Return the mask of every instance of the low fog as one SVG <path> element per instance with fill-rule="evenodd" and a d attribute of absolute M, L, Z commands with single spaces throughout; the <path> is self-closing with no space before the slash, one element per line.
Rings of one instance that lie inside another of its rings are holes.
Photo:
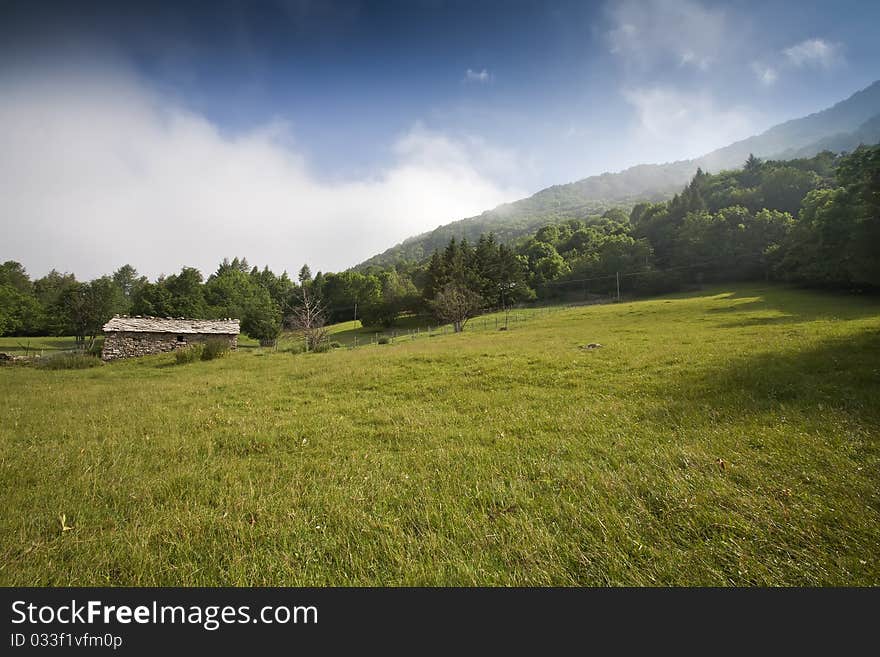
<path fill-rule="evenodd" d="M 293 272 L 307 261 L 314 270 L 342 270 L 412 235 L 523 196 L 524 190 L 501 188 L 492 177 L 517 165 L 510 153 L 491 148 L 478 139 L 453 139 L 415 124 L 390 145 L 394 164 L 371 178 L 326 183 L 315 176 L 296 146 L 296 131 L 281 122 L 264 125 L 243 134 L 224 134 L 219 128 L 173 99 L 151 89 L 130 70 L 104 68 L 65 74 L 33 72 L 2 81 L 3 103 L 0 107 L 0 190 L 5 216 L 1 258 L 20 260 L 35 278 L 54 268 L 88 278 L 107 273 L 128 261 L 148 277 L 178 271 L 182 265 L 196 266 L 207 276 L 223 257 L 244 256 L 257 265 Z"/>

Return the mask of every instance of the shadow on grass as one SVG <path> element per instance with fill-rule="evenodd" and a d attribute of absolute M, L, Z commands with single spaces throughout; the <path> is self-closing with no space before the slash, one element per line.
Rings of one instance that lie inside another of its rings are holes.
<path fill-rule="evenodd" d="M 720 369 L 707 369 L 688 375 L 676 382 L 676 396 L 670 399 L 665 411 L 678 408 L 683 414 L 690 408 L 709 408 L 723 413 L 728 419 L 761 413 L 784 406 L 788 409 L 821 416 L 825 410 L 835 409 L 846 413 L 851 419 L 880 428 L 880 329 L 869 329 L 844 339 L 827 340 L 819 345 L 793 351 L 756 353 L 734 359 Z M 666 386 L 650 391 L 656 398 L 670 397 Z"/>
<path fill-rule="evenodd" d="M 873 296 L 858 296 L 859 303 L 853 303 L 855 296 L 836 293 L 826 293 L 781 287 L 766 287 L 727 293 L 718 296 L 718 303 L 731 303 L 708 309 L 707 314 L 714 316 L 729 316 L 733 321 L 720 324 L 721 329 L 784 324 L 796 324 L 820 320 L 856 320 L 880 315 L 880 299 Z"/>
<path fill-rule="evenodd" d="M 767 326 L 786 324 L 795 324 L 811 320 L 801 320 L 792 315 L 783 315 L 774 317 L 762 317 L 744 318 L 738 321 L 723 323 L 718 325 L 719 328 L 743 328 Z"/>

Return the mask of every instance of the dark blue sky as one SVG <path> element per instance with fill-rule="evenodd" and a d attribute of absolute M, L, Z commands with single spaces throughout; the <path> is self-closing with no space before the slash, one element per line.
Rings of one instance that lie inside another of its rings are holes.
<path fill-rule="evenodd" d="M 839 101 L 880 77 L 880 2 L 712 2 L 708 0 L 631 0 L 596 2 L 450 2 L 439 0 L 370 3 L 278 0 L 271 2 L 0 2 L 0 84 L 29 108 L 77 106 L 77 138 L 83 131 L 140 120 L 130 133 L 169 141 L 183 150 L 192 133 L 161 132 L 162 116 L 184 114 L 215 134 L 217 148 L 237 147 L 255 134 L 271 134 L 273 161 L 286 160 L 309 185 L 365 187 L 430 171 L 444 179 L 480 180 L 472 197 L 461 191 L 462 204 L 447 211 L 470 214 L 487 208 L 476 206 L 632 164 L 692 157 Z M 396 240 L 438 223 L 439 215 L 418 208 L 381 240 Z M 109 128 L 92 136 L 107 153 L 120 153 Z M 415 197 L 450 197 L 449 191 L 421 184 Z M 142 155 L 157 149 L 131 138 L 123 148 Z M 59 129 L 73 130 L 74 120 L 59 115 Z M 105 96 L 102 106 L 84 107 L 85 101 Z M 147 107 L 154 113 L 149 119 L 137 114 Z M 354 263 L 326 262 L 335 267 Z"/>
<path fill-rule="evenodd" d="M 718 143 L 698 135 L 694 148 L 719 146 L 728 138 L 827 106 L 871 82 L 880 72 L 880 48 L 875 30 L 880 21 L 880 3 L 872 2 L 610 2 L 449 2 L 438 0 L 399 2 L 276 2 L 127 2 L 3 3 L 3 40 L 9 50 L 67 57 L 66 49 L 113 49 L 152 84 L 229 131 L 246 130 L 269 120 L 288 120 L 298 144 L 322 176 L 362 175 L 388 160 L 394 137 L 418 122 L 433 130 L 477 136 L 532 158 L 537 171 L 517 182 L 531 189 L 638 162 L 638 149 L 620 149 L 616 143 L 639 125 L 639 109 L 633 97 L 641 89 L 668 88 L 682 95 L 703 91 L 719 106 L 737 106 L 748 121 L 718 128 Z M 784 50 L 809 39 L 820 39 L 838 49 L 834 65 L 816 61 L 778 71 L 772 85 L 761 84 L 754 66 L 785 67 Z M 648 29 L 669 34 L 636 34 L 630 46 L 615 49 L 613 33 L 639 14 Z M 712 54 L 705 68 L 682 61 L 676 44 L 684 48 L 706 28 L 709 23 L 710 42 L 695 44 L 695 57 Z M 663 160 L 697 154 L 673 147 Z M 488 74 L 487 80 L 467 79 L 467 69 Z M 646 155 L 663 156 L 662 149 L 651 148 Z M 691 14 L 690 25 L 675 16 Z M 669 13 L 668 23 L 655 18 Z"/>

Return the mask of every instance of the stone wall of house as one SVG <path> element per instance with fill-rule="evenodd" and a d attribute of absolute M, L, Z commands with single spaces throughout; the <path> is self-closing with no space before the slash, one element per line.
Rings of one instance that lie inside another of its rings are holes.
<path fill-rule="evenodd" d="M 170 352 L 187 347 L 192 344 L 203 343 L 210 339 L 223 339 L 228 341 L 232 350 L 237 348 L 237 334 L 186 334 L 180 335 L 169 333 L 123 332 L 114 331 L 106 334 L 102 351 L 102 359 L 106 361 Z"/>

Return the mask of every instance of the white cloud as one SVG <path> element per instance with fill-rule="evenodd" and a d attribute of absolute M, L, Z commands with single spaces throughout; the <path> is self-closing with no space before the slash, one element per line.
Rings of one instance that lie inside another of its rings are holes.
<path fill-rule="evenodd" d="M 789 72 L 793 69 L 808 67 L 830 69 L 843 61 L 840 44 L 832 44 L 822 39 L 807 39 L 787 48 L 776 54 L 773 65 L 760 61 L 752 61 L 752 69 L 758 81 L 765 86 L 773 86 L 777 81 L 781 73 Z"/>
<path fill-rule="evenodd" d="M 723 11 L 706 7 L 692 0 L 620 0 L 607 5 L 607 12 L 611 25 L 607 33 L 611 52 L 625 59 L 627 63 L 637 68 L 650 69 L 666 58 L 683 67 L 692 67 L 702 71 L 709 70 L 722 54 L 722 49 L 730 47 L 731 36 L 726 29 L 727 20 Z"/>
<path fill-rule="evenodd" d="M 778 71 L 772 66 L 757 62 L 752 62 L 752 68 L 756 77 L 760 83 L 766 86 L 772 86 L 778 80 Z"/>
<path fill-rule="evenodd" d="M 0 258 L 21 260 L 34 276 L 54 267 L 88 277 L 106 273 L 128 261 L 150 277 L 191 264 L 210 274 L 224 256 L 245 255 L 252 263 L 294 272 L 305 261 L 314 269 L 338 270 L 352 265 L 409 236 L 522 196 L 522 192 L 495 183 L 492 176 L 517 169 L 515 153 L 494 149 L 478 138 L 455 138 L 432 132 L 419 125 L 400 137 L 393 148 L 394 163 L 366 179 L 327 184 L 311 172 L 305 158 L 289 145 L 293 139 L 284 123 L 269 124 L 235 137 L 223 133 L 207 119 L 156 93 L 127 73 L 0 79 L 5 100 L 0 107 L 0 195 L 3 199 Z"/>
<path fill-rule="evenodd" d="M 491 78 L 489 72 L 485 69 L 478 71 L 468 68 L 465 73 L 464 81 L 468 82 L 487 83 Z"/>
<path fill-rule="evenodd" d="M 394 151 L 400 161 L 430 169 L 456 170 L 463 174 L 476 171 L 494 180 L 509 180 L 519 177 L 524 170 L 534 170 L 534 165 L 518 155 L 514 150 L 493 146 L 480 137 L 470 136 L 452 138 L 444 134 L 427 130 L 422 123 L 416 123 L 407 134 L 398 139 L 394 146 Z"/>
<path fill-rule="evenodd" d="M 744 108 L 717 103 L 706 92 L 684 92 L 668 87 L 658 87 L 626 89 L 623 96 L 635 107 L 638 120 L 634 141 L 640 152 L 638 161 L 646 162 L 693 158 L 754 133 L 755 121 L 750 112 Z"/>
<path fill-rule="evenodd" d="M 784 50 L 783 53 L 789 62 L 795 66 L 810 66 L 828 69 L 841 61 L 840 46 L 818 38 L 804 40 Z"/>

